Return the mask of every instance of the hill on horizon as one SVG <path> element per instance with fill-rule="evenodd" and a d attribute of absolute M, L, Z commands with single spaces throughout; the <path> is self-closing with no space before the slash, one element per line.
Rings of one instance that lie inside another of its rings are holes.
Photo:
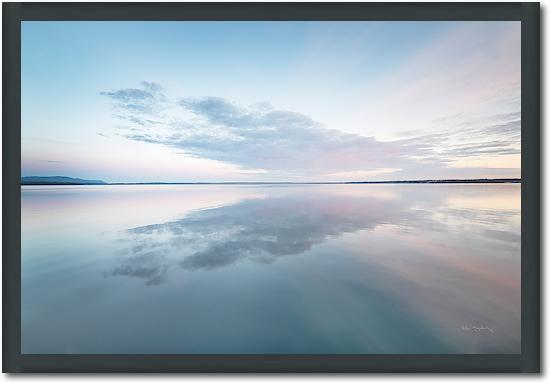
<path fill-rule="evenodd" d="M 24 185 L 56 184 L 75 185 L 103 185 L 108 183 L 100 180 L 89 180 L 77 178 L 62 176 L 26 176 L 21 178 L 21 184 Z"/>

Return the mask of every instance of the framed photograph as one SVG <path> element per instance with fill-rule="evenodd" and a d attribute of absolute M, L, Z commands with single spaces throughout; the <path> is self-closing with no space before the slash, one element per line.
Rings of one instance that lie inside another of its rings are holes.
<path fill-rule="evenodd" d="M 540 222 L 539 3 L 3 3 L 3 372 L 539 372 Z"/>

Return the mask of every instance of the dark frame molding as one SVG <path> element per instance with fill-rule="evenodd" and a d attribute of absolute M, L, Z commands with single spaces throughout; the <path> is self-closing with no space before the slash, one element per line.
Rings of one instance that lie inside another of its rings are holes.
<path fill-rule="evenodd" d="M 367 372 L 540 372 L 540 19 L 540 7 L 538 3 L 3 3 L 3 133 L 3 260 L 3 314 L 2 371 L 7 373 L 26 372 L 247 372 L 309 373 L 332 372 L 350 373 Z M 21 355 L 20 275 L 21 239 L 20 227 L 21 97 L 21 22 L 34 20 L 261 20 L 492 20 L 521 20 L 522 66 L 521 100 L 522 118 L 522 209 L 521 248 L 522 296 L 521 355 L 498 354 L 392 355 L 84 355 Z"/>

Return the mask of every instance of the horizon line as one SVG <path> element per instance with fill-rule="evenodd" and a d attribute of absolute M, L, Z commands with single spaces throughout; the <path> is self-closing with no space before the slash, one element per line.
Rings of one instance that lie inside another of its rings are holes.
<path fill-rule="evenodd" d="M 514 178 L 468 178 L 428 179 L 382 180 L 377 181 L 373 180 L 355 181 L 306 181 L 302 182 L 290 181 L 224 181 L 218 182 L 214 181 L 210 182 L 206 181 L 185 181 L 169 182 L 165 181 L 137 182 L 108 182 L 100 180 L 92 180 L 80 179 L 75 177 L 59 176 L 21 176 L 21 182 L 25 178 L 74 178 L 74 182 L 69 181 L 65 182 L 46 181 L 42 182 L 38 181 L 33 182 L 21 183 L 23 185 L 57 185 L 61 184 L 70 185 L 149 185 L 157 184 L 174 185 L 201 185 L 215 184 L 219 185 L 224 184 L 381 184 L 404 183 L 521 183 L 522 177 Z"/>

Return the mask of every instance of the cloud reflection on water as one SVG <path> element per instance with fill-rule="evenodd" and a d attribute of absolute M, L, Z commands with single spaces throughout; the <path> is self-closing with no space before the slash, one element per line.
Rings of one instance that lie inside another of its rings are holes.
<path fill-rule="evenodd" d="M 376 225 L 407 220 L 408 214 L 404 214 L 405 207 L 395 201 L 383 203 L 382 199 L 342 196 L 327 194 L 295 195 L 246 200 L 231 205 L 196 211 L 178 220 L 138 227 L 127 230 L 124 240 L 132 244 L 119 254 L 119 264 L 109 275 L 119 276 L 123 275 L 144 279 L 146 284 L 153 285 L 162 282 L 168 270 L 167 255 L 171 255 L 172 262 L 187 270 L 210 270 L 228 266 L 243 260 L 270 263 L 282 256 L 302 254 L 328 238 L 365 229 L 373 229 Z"/>
<path fill-rule="evenodd" d="M 188 270 L 213 270 L 233 265 L 246 260 L 267 264 L 285 256 L 302 254 L 331 238 L 364 230 L 372 230 L 381 225 L 397 225 L 404 234 L 420 228 L 435 233 L 453 232 L 451 225 L 464 221 L 477 226 L 485 238 L 497 241 L 496 247 L 517 249 L 519 245 L 519 233 L 510 232 L 507 227 L 499 228 L 499 224 L 518 215 L 519 211 L 512 209 L 472 209 L 446 206 L 443 201 L 428 198 L 420 202 L 406 195 L 395 198 L 380 198 L 370 195 L 351 195 L 332 193 L 312 192 L 243 200 L 234 204 L 194 211 L 180 219 L 128 229 L 119 241 L 126 246 L 118 252 L 116 268 L 105 275 L 112 276 L 127 276 L 143 279 L 147 285 L 155 285 L 165 282 L 168 271 L 176 266 Z"/>

